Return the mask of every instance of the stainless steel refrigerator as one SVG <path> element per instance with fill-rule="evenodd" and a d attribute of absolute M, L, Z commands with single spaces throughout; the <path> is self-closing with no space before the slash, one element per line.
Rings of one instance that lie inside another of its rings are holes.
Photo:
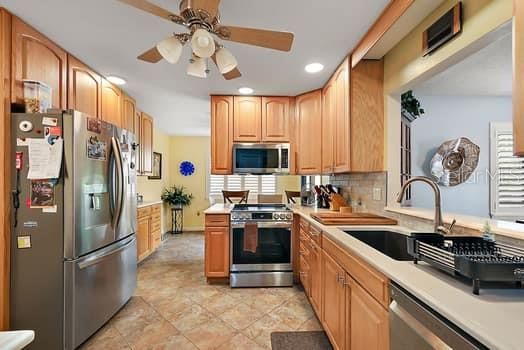
<path fill-rule="evenodd" d="M 74 349 L 84 342 L 111 318 L 131 297 L 136 286 L 137 253 L 136 248 L 136 159 L 134 135 L 115 126 L 73 111 L 52 114 L 12 114 L 12 206 L 10 316 L 11 329 L 35 329 L 35 340 L 29 349 Z M 60 169 L 56 178 L 38 179 L 39 174 L 51 174 L 53 159 L 57 144 L 63 144 Z"/>

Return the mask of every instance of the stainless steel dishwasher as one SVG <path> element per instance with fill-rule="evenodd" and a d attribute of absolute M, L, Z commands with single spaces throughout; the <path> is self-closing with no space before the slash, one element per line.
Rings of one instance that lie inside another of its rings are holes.
<path fill-rule="evenodd" d="M 440 350 L 451 349 L 457 350 L 468 349 L 487 349 L 487 348 L 462 331 L 457 327 L 442 317 L 397 285 L 393 283 L 391 285 L 391 293 L 392 301 L 389 308 L 390 334 L 390 350 L 423 350 L 436 349 Z"/>

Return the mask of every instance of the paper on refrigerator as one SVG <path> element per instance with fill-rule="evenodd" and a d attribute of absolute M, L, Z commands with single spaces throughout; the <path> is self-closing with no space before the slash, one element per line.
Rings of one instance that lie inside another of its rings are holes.
<path fill-rule="evenodd" d="M 28 140 L 29 166 L 28 179 L 50 179 L 59 178 L 62 159 L 63 145 L 63 138 L 56 139 L 52 145 L 44 138 L 30 138 Z"/>

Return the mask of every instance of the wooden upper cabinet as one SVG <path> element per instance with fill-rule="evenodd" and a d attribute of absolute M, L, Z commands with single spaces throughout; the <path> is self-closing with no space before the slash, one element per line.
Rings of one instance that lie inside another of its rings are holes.
<path fill-rule="evenodd" d="M 102 77 L 80 61 L 71 55 L 68 55 L 68 108 L 76 110 L 86 114 L 92 117 L 101 118 L 101 109 Z"/>
<path fill-rule="evenodd" d="M 101 112 L 102 120 L 113 124 L 119 127 L 123 126 L 122 125 L 122 91 L 118 88 L 105 79 L 103 77 L 102 82 L 102 107 Z"/>
<path fill-rule="evenodd" d="M 346 297 L 344 285 L 340 278 L 344 279 L 345 273 L 338 263 L 326 252 L 322 251 L 322 315 L 322 322 L 325 330 L 334 348 L 340 350 L 345 349 L 346 335 Z"/>
<path fill-rule="evenodd" d="M 385 149 L 384 144 L 385 140 L 384 117 L 383 72 L 383 60 L 361 60 L 356 67 L 352 69 L 351 76 L 351 132 L 350 136 L 351 144 L 351 171 L 356 172 L 375 172 L 384 170 L 384 155 Z"/>
<path fill-rule="evenodd" d="M 141 132 L 141 128 L 142 112 L 137 109 L 135 110 L 134 123 L 135 143 L 139 146 L 137 147 L 136 148 L 136 170 L 138 175 L 142 175 L 142 154 L 141 147 L 142 149 Z"/>
<path fill-rule="evenodd" d="M 332 78 L 324 88 L 322 92 L 323 97 L 322 110 L 323 108 L 322 117 L 322 174 L 334 174 L 334 158 L 335 136 L 336 88 L 336 82 Z"/>
<path fill-rule="evenodd" d="M 141 166 L 140 166 L 142 174 L 151 174 L 153 169 L 153 118 L 146 114 L 142 112 L 140 119 L 140 156 Z"/>
<path fill-rule="evenodd" d="M 347 274 L 345 279 L 349 282 L 349 286 L 346 290 L 346 302 L 351 306 L 347 308 L 346 330 L 347 338 L 346 349 L 356 349 L 385 350 L 389 349 L 389 316 L 388 311 Z"/>
<path fill-rule="evenodd" d="M 261 97 L 243 96 L 234 96 L 234 142 L 259 142 L 261 139 L 261 129 L 262 101 Z"/>
<path fill-rule="evenodd" d="M 335 121 L 335 128 L 334 132 L 335 136 L 334 159 L 334 173 L 350 172 L 350 119 L 349 104 L 350 100 L 349 85 L 349 61 L 347 58 L 342 65 L 337 70 L 334 76 L 334 83 L 336 87 L 336 94 L 335 98 L 336 102 L 334 107 Z"/>
<path fill-rule="evenodd" d="M 290 142 L 290 97 L 262 97 L 262 142 Z"/>
<path fill-rule="evenodd" d="M 13 16 L 12 23 L 12 88 L 11 101 L 15 103 L 24 103 L 23 88 L 23 80 L 26 79 L 44 82 L 52 88 L 52 108 L 66 109 L 67 93 L 67 53 L 51 41 L 18 18 Z"/>
<path fill-rule="evenodd" d="M 131 97 L 124 93 L 122 97 L 122 128 L 123 128 L 135 134 L 136 135 L 137 133 L 135 129 L 135 122 L 137 109 L 135 100 Z"/>
<path fill-rule="evenodd" d="M 233 97 L 229 96 L 211 96 L 211 171 L 212 174 L 225 175 L 232 174 L 232 152 L 233 130 Z"/>
<path fill-rule="evenodd" d="M 296 126 L 297 130 L 296 153 L 297 170 L 299 174 L 320 174 L 322 165 L 321 161 L 322 153 L 321 141 L 322 127 L 322 90 L 318 90 L 296 97 Z"/>

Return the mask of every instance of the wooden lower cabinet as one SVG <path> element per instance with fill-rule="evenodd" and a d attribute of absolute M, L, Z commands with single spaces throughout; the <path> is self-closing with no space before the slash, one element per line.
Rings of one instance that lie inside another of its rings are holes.
<path fill-rule="evenodd" d="M 346 320 L 346 299 L 345 290 L 343 282 L 344 271 L 338 263 L 329 255 L 324 250 L 322 253 L 322 315 L 321 320 L 325 330 L 335 350 L 336 349 L 345 349 L 346 339 L 346 328 L 345 324 Z"/>
<path fill-rule="evenodd" d="M 346 341 L 346 349 L 385 350 L 389 349 L 389 320 L 388 311 L 347 274 L 346 275 L 346 329 L 346 335 L 348 335 Z"/>
<path fill-rule="evenodd" d="M 205 274 L 207 278 L 225 278 L 229 277 L 229 260 L 230 238 L 229 215 L 223 214 L 206 214 L 205 241 Z"/>
<path fill-rule="evenodd" d="M 137 252 L 138 262 L 142 261 L 157 249 L 161 244 L 161 204 L 155 205 L 138 208 L 137 221 Z"/>
<path fill-rule="evenodd" d="M 322 306 L 322 251 L 319 245 L 312 240 L 310 240 L 310 254 L 309 258 L 310 274 L 310 298 L 313 309 L 315 310 L 317 314 L 321 314 Z"/>

